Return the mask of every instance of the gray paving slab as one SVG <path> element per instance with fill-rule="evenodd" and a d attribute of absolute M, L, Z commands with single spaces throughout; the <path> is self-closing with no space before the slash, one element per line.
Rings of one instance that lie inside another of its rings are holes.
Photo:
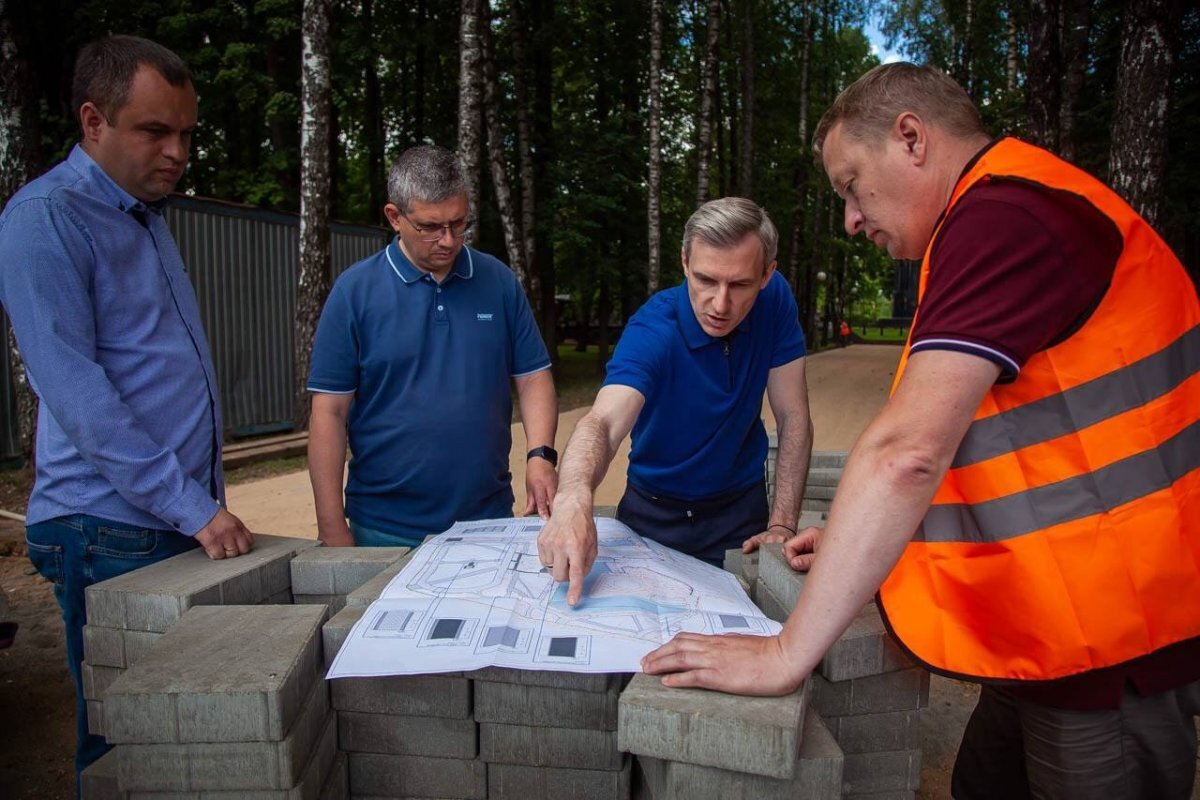
<path fill-rule="evenodd" d="M 87 624 L 83 628 L 84 662 L 96 666 L 103 666 L 125 668 L 126 664 L 125 648 L 122 629 Z"/>
<path fill-rule="evenodd" d="M 823 527 L 827 518 L 827 514 L 819 512 L 802 512 L 797 521 L 797 530 L 799 531 L 809 527 Z"/>
<path fill-rule="evenodd" d="M 845 754 L 920 749 L 922 744 L 921 731 L 921 710 L 910 710 L 851 716 L 826 718 L 826 723 Z"/>
<path fill-rule="evenodd" d="M 813 675 L 813 707 L 826 718 L 920 709 L 927 706 L 929 697 L 929 673 L 916 667 L 903 670 L 839 682 L 831 682 L 818 675 Z"/>
<path fill-rule="evenodd" d="M 94 701 L 103 701 L 105 692 L 112 683 L 124 673 L 124 668 L 95 666 L 84 662 L 81 666 L 81 673 L 82 693 L 85 700 Z"/>
<path fill-rule="evenodd" d="M 915 800 L 916 796 L 916 792 L 912 790 L 893 790 L 895 791 L 844 794 L 841 796 L 847 800 L 853 799 L 854 800 Z"/>
<path fill-rule="evenodd" d="M 88 732 L 93 735 L 105 736 L 103 702 L 87 700 L 86 706 L 88 717 Z"/>
<path fill-rule="evenodd" d="M 170 629 L 186 610 L 194 606 L 258 604 L 289 588 L 290 576 L 288 564 L 295 554 L 316 546 L 316 541 L 261 534 L 255 537 L 255 548 L 249 553 L 232 559 L 210 560 L 200 548 L 88 587 L 86 591 L 86 608 L 89 625 L 163 633 Z"/>
<path fill-rule="evenodd" d="M 190 609 L 168 634 L 109 687 L 105 697 L 105 728 L 110 743 L 155 743 L 279 741 L 287 734 L 319 676 L 321 660 L 320 625 L 325 611 L 317 606 L 260 605 L 200 607 Z"/>
<path fill-rule="evenodd" d="M 751 594 L 753 600 L 766 617 L 781 623 L 785 622 L 790 614 L 791 607 L 786 607 L 767 586 L 761 577 L 754 584 Z"/>
<path fill-rule="evenodd" d="M 922 751 L 918 749 L 890 752 L 846 754 L 843 780 L 843 793 L 849 795 L 901 790 L 914 790 L 919 789 Z"/>
<path fill-rule="evenodd" d="M 409 552 L 411 548 L 403 547 L 317 547 L 299 554 L 290 564 L 292 594 L 315 595 L 345 595 L 358 588 Z"/>
<path fill-rule="evenodd" d="M 723 566 L 726 571 L 745 578 L 752 584 L 758 576 L 760 554 L 757 550 L 748 554 L 743 553 L 740 547 L 725 551 Z"/>
<path fill-rule="evenodd" d="M 858 615 L 822 660 L 820 667 L 821 674 L 830 681 L 842 681 L 910 668 L 914 665 L 887 632 L 877 606 L 872 602 Z"/>
<path fill-rule="evenodd" d="M 798 600 L 807 577 L 807 573 L 793 570 L 786 560 L 783 551 L 783 543 L 764 544 L 760 549 L 759 579 L 783 606 L 790 611 Z"/>
<path fill-rule="evenodd" d="M 803 497 L 808 499 L 832 501 L 836 492 L 836 486 L 832 486 L 814 485 L 810 484 L 806 486 Z"/>
<path fill-rule="evenodd" d="M 116 750 L 112 750 L 87 767 L 81 774 L 79 780 L 79 787 L 82 800 L 126 800 L 127 796 L 120 788 L 118 777 L 118 758 Z"/>
<path fill-rule="evenodd" d="M 621 770 L 624 765 L 623 755 L 618 749 L 616 732 L 589 729 L 479 723 L 479 756 L 485 762 L 596 770 Z"/>
<path fill-rule="evenodd" d="M 638 673 L 620 697 L 619 748 L 623 751 L 670 761 L 689 763 L 778 778 L 791 778 L 802 741 L 803 722 L 808 701 L 808 685 L 785 697 L 744 697 L 696 689 L 665 688 L 658 677 Z"/>
<path fill-rule="evenodd" d="M 391 580 L 402 571 L 417 550 L 413 549 L 404 554 L 363 584 L 347 594 L 346 601 L 346 606 L 368 606 L 378 598 Z"/>
<path fill-rule="evenodd" d="M 346 595 L 312 595 L 296 594 L 291 597 L 294 604 L 313 605 L 324 605 L 328 607 L 328 614 L 330 618 L 338 613 L 345 607 L 346 601 Z"/>
<path fill-rule="evenodd" d="M 124 744 L 119 749 L 119 771 L 121 786 L 127 790 L 183 792 L 249 790 L 288 790 L 298 785 L 324 731 L 335 720 L 330 711 L 327 688 L 319 682 L 313 688 L 300 715 L 281 741 L 223 742 L 172 744 Z M 321 781 L 317 780 L 313 789 L 319 789 Z"/>
<path fill-rule="evenodd" d="M 482 800 L 487 797 L 487 764 L 478 760 L 449 759 L 412 756 L 348 753 L 351 792 L 354 797 L 365 796 L 400 798 L 459 798 L 463 800 Z"/>
<path fill-rule="evenodd" d="M 547 687 L 475 681 L 475 721 L 519 725 L 529 725 L 559 728 L 587 728 L 599 730 L 613 730 L 617 729 L 619 689 L 613 688 L 603 693 L 574 691 Z"/>
<path fill-rule="evenodd" d="M 816 513 L 827 514 L 831 509 L 832 501 L 805 497 L 802 501 L 801 506 L 802 513 Z"/>
<path fill-rule="evenodd" d="M 593 516 L 603 518 L 615 518 L 617 513 L 617 506 L 613 505 L 601 505 L 593 507 Z"/>
<path fill-rule="evenodd" d="M 401 755 L 415 755 L 470 759 L 478 755 L 478 728 L 472 718 L 454 719 L 439 717 L 411 716 L 340 711 L 338 715 L 339 749 L 343 751 Z"/>
<path fill-rule="evenodd" d="M 526 670 L 498 667 L 490 667 L 466 672 L 465 676 L 473 680 L 577 691 L 599 693 L 607 692 L 618 686 L 627 676 L 613 673 L 581 673 L 538 670 Z"/>
<path fill-rule="evenodd" d="M 818 452 L 813 452 L 810 461 L 810 471 L 816 469 L 840 469 L 844 468 L 848 456 L 848 452 L 830 451 L 822 451 Z"/>
<path fill-rule="evenodd" d="M 459 674 L 364 678 L 339 678 L 331 681 L 333 705 L 339 711 L 464 719 L 472 716 L 472 697 L 471 682 Z"/>
<path fill-rule="evenodd" d="M 266 604 L 285 605 L 292 604 L 294 600 L 292 593 L 289 589 L 283 589 L 267 598 L 264 602 Z"/>
<path fill-rule="evenodd" d="M 810 469 L 807 475 L 806 486 L 835 487 L 839 484 L 843 471 L 841 467 L 817 467 Z"/>
<path fill-rule="evenodd" d="M 349 785 L 348 760 L 346 754 L 342 752 L 337 752 L 326 779 L 321 789 L 318 800 L 349 800 L 350 796 Z"/>
<path fill-rule="evenodd" d="M 322 625 L 322 635 L 324 662 L 327 669 L 331 666 L 333 659 L 346 640 L 353 626 L 361 617 L 366 610 L 366 605 L 344 607 L 332 613 L 328 620 Z"/>
<path fill-rule="evenodd" d="M 529 800 L 533 798 L 569 798 L 573 800 L 630 800 L 632 760 L 626 759 L 621 770 L 615 771 L 542 767 L 508 764 L 488 764 L 487 783 L 489 800 Z"/>
<path fill-rule="evenodd" d="M 339 761 L 337 746 L 336 726 L 331 719 L 306 766 L 300 781 L 294 788 L 282 790 L 246 790 L 179 792 L 164 791 L 132 792 L 128 794 L 129 800 L 348 800 L 349 796 L 345 770 L 345 758 L 341 757 L 342 792 L 337 794 L 336 772 Z M 328 787 L 333 794 L 325 794 Z"/>
<path fill-rule="evenodd" d="M 674 762 L 639 756 L 637 761 L 649 794 L 656 800 L 671 798 L 691 800 L 837 800 L 842 796 L 844 755 L 816 713 L 808 713 L 805 718 L 803 741 L 791 779 L 778 779 L 686 763 Z"/>

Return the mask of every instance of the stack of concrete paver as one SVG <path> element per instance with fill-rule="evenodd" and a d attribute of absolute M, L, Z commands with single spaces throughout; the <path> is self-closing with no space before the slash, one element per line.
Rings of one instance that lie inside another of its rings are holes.
<path fill-rule="evenodd" d="M 235 559 L 212 560 L 199 548 L 89 587 L 86 591 L 87 623 L 84 628 L 83 694 L 88 704 L 89 729 L 97 735 L 105 734 L 103 698 L 106 690 L 127 668 L 135 665 L 192 606 L 228 605 L 287 604 L 291 602 L 289 562 L 298 554 L 318 546 L 316 541 L 260 534 L 256 536 L 254 550 Z"/>
<path fill-rule="evenodd" d="M 470 672 L 372 678 L 346 678 L 332 681 L 332 700 L 338 719 L 339 747 L 348 757 L 351 796 L 355 798 L 533 798 L 566 795 L 575 800 L 624 800 L 630 797 L 631 761 L 617 749 L 617 704 L 625 676 L 489 668 Z M 327 666 L 368 606 L 407 562 L 408 558 L 391 566 L 347 596 L 347 606 L 322 627 Z"/>
<path fill-rule="evenodd" d="M 845 754 L 843 785 L 844 796 L 892 800 L 912 798 L 919 785 L 921 761 L 920 711 L 928 705 L 929 674 L 911 663 L 887 633 L 877 608 L 870 603 L 824 656 L 813 677 L 813 707 L 818 710 Z M 785 560 L 781 544 L 762 547 L 754 596 L 766 615 L 781 622 L 786 619 L 802 593 L 806 575 L 792 570 Z"/>
<path fill-rule="evenodd" d="M 330 614 L 335 614 L 345 606 L 347 595 L 357 589 L 410 552 L 408 547 L 323 547 L 311 549 L 297 555 L 291 562 L 291 591 L 295 604 L 324 604 L 329 606 Z"/>
<path fill-rule="evenodd" d="M 327 683 L 323 680 L 320 628 L 326 609 L 314 606 L 236 606 L 194 607 L 108 689 L 106 697 L 106 728 L 113 752 L 85 772 L 85 785 L 91 792 L 107 791 L 108 795 L 84 794 L 86 800 L 96 800 L 112 794 L 112 765 L 115 757 L 117 797 L 139 800 L 337 800 L 347 797 L 346 770 L 338 758 L 336 724 L 330 709 Z"/>
<path fill-rule="evenodd" d="M 657 677 L 638 674 L 631 681 L 620 699 L 619 748 L 636 754 L 640 778 L 637 796 L 657 800 L 684 798 L 691 800 L 766 800 L 800 798 L 830 800 L 841 797 L 843 754 L 819 717 L 810 709 L 808 684 L 786 697 L 765 698 L 736 696 L 700 690 L 665 688 Z"/>
<path fill-rule="evenodd" d="M 844 452 L 812 452 L 801 508 L 802 512 L 822 520 L 831 508 L 832 500 L 848 455 Z M 768 454 L 765 466 L 765 474 L 769 501 L 773 500 L 774 480 L 778 452 L 777 433 L 770 433 Z"/>

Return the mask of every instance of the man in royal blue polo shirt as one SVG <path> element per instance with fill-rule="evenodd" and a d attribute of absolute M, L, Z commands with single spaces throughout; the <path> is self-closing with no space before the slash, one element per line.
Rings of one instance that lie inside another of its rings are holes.
<path fill-rule="evenodd" d="M 327 301 L 315 337 L 308 388 L 313 394 L 308 457 L 320 539 L 330 546 L 414 546 L 457 521 L 511 516 L 514 500 L 509 469 L 512 405 L 509 380 L 514 381 L 529 450 L 527 465 L 525 513 L 547 515 L 557 487 L 555 440 L 557 403 L 548 354 L 520 285 L 510 269 L 493 257 L 463 245 L 472 221 L 464 177 L 455 155 L 440 147 L 422 146 L 405 151 L 391 168 L 386 216 L 398 236 L 383 251 L 352 266 L 336 282 Z M 342 477 L 348 443 L 352 455 L 343 503 Z"/>
<path fill-rule="evenodd" d="M 744 198 L 723 198 L 702 205 L 685 224 L 682 255 L 685 283 L 656 294 L 632 317 L 619 342 L 591 411 L 580 420 L 565 452 L 560 485 L 551 518 L 538 538 L 539 555 L 558 581 L 569 580 L 568 603 L 576 604 L 597 551 L 592 498 L 621 441 L 633 430 L 627 488 L 616 517 L 642 535 L 717 565 L 729 547 L 752 549 L 764 541 L 782 541 L 795 531 L 810 454 L 812 434 L 805 380 L 805 344 L 794 299 L 785 280 L 775 272 L 778 233 L 764 210 Z M 760 415 L 764 389 L 777 422 L 779 447 L 774 497 L 769 514 L 763 475 L 768 440 Z"/>

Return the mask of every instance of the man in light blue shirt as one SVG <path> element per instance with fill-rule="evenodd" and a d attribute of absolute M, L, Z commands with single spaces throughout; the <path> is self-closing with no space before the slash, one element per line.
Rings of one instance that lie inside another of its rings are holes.
<path fill-rule="evenodd" d="M 86 46 L 76 62 L 73 104 L 78 112 L 83 140 L 61 164 L 16 192 L 0 217 L 0 296 L 21 348 L 32 385 L 41 401 L 37 430 L 36 477 L 26 516 L 29 556 L 41 574 L 52 581 L 64 616 L 69 666 L 77 687 L 78 772 L 108 750 L 103 738 L 89 735 L 80 677 L 85 587 L 201 545 L 212 559 L 235 557 L 252 549 L 252 536 L 239 519 L 225 510 L 221 465 L 221 417 L 217 384 L 193 289 L 162 214 L 163 201 L 183 174 L 197 117 L 196 95 L 187 68 L 173 52 L 145 39 L 117 35 Z"/>

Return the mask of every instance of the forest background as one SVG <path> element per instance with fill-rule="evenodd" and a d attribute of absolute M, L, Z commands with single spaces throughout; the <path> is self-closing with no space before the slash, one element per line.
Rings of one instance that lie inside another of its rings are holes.
<path fill-rule="evenodd" d="M 0 204 L 23 183 L 64 157 L 78 137 L 69 95 L 74 56 L 81 45 L 109 32 L 149 36 L 176 51 L 192 69 L 202 108 L 191 163 L 179 191 L 301 214 L 300 288 L 296 313 L 297 375 L 306 376 L 312 331 L 329 287 L 328 220 L 381 225 L 388 165 L 404 148 L 428 141 L 458 150 L 468 168 L 478 219 L 472 245 L 506 258 L 525 286 L 552 353 L 564 322 L 593 322 L 598 367 L 609 355 L 610 336 L 652 292 L 680 281 L 679 247 L 683 223 L 699 202 L 724 195 L 750 196 L 769 210 L 781 232 L 779 267 L 793 287 L 810 342 L 827 342 L 831 321 L 888 318 L 896 265 L 862 238 L 848 240 L 842 228 L 842 206 L 810 152 L 811 129 L 837 93 L 880 60 L 863 28 L 876 25 L 900 56 L 944 69 L 968 89 L 994 135 L 1010 134 L 1041 144 L 1110 182 L 1161 231 L 1200 282 L 1200 10 L 1180 0 L 577 0 L 0 0 Z M 304 394 L 298 386 L 298 425 L 306 423 Z"/>

